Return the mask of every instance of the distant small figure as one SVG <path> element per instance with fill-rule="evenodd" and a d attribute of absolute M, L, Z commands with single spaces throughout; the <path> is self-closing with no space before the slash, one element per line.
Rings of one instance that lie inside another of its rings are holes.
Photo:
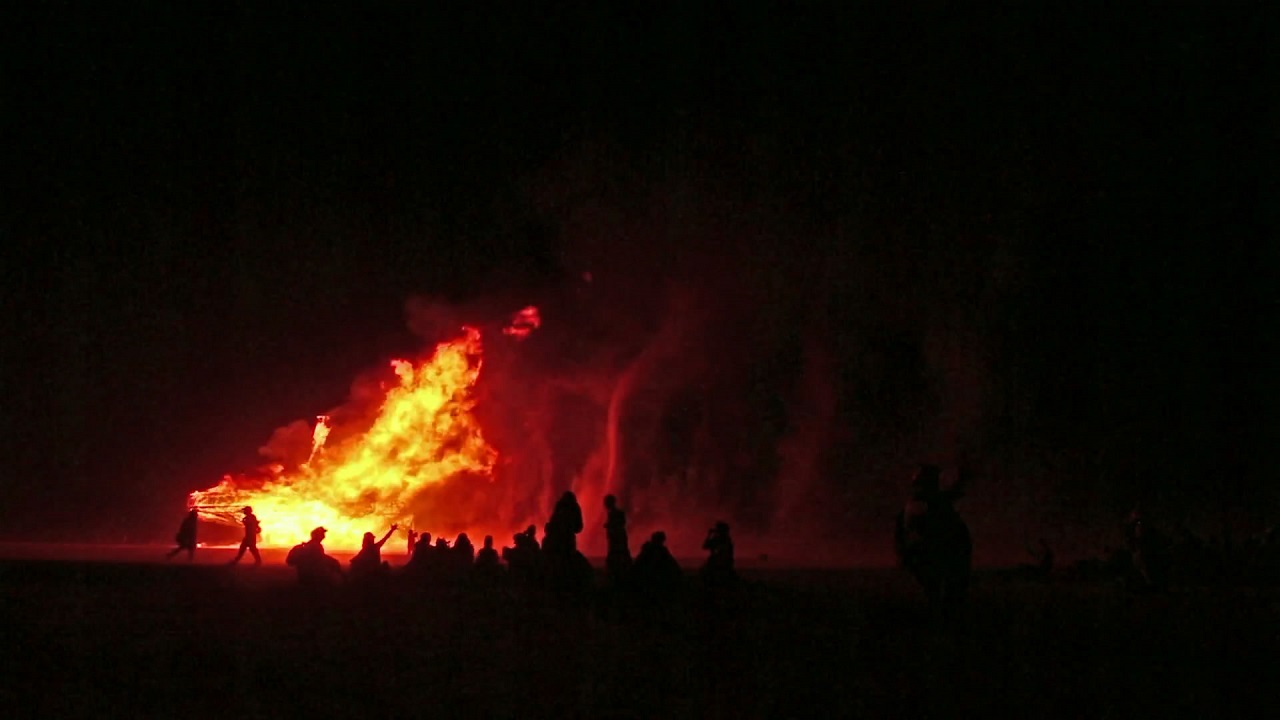
<path fill-rule="evenodd" d="M 242 511 L 243 517 L 244 535 L 237 554 L 228 564 L 237 564 L 246 551 L 250 552 L 254 558 L 255 566 L 261 565 L 261 557 L 256 545 L 258 536 L 261 532 L 261 526 L 251 507 L 245 506 Z"/>
<path fill-rule="evenodd" d="M 667 547 L 665 532 L 659 531 L 653 533 L 649 541 L 643 544 L 636 558 L 633 570 L 636 583 L 644 590 L 650 593 L 660 595 L 669 593 L 679 587 L 683 580 L 683 574 L 678 564 Z"/>
<path fill-rule="evenodd" d="M 412 558 L 416 542 L 418 537 L 418 533 L 414 529 L 410 528 L 407 532 L 407 555 Z"/>
<path fill-rule="evenodd" d="M 1133 572 L 1130 576 L 1131 585 L 1137 589 L 1150 590 L 1160 590 L 1166 587 L 1168 563 L 1167 558 L 1167 544 L 1162 534 L 1148 523 L 1141 509 L 1134 509 L 1124 523 L 1124 534 Z"/>
<path fill-rule="evenodd" d="M 317 527 L 310 532 L 310 541 L 294 546 L 286 557 L 286 564 L 296 568 L 300 584 L 309 587 L 332 585 L 340 581 L 343 576 L 341 565 L 336 559 L 326 554 L 322 544 L 327 532 L 325 527 Z"/>
<path fill-rule="evenodd" d="M 375 541 L 375 535 L 371 532 L 366 532 L 363 536 L 361 550 L 350 560 L 351 570 L 351 576 L 353 580 L 374 577 L 389 570 L 381 560 L 380 549 L 398 528 L 398 524 L 392 524 L 389 529 L 380 540 Z"/>
<path fill-rule="evenodd" d="M 183 521 L 175 537 L 177 546 L 166 555 L 166 559 L 171 559 L 176 555 L 184 550 L 188 553 L 189 561 L 193 561 L 195 551 L 197 543 L 197 535 L 198 513 L 197 509 L 191 508 Z"/>
<path fill-rule="evenodd" d="M 737 578 L 734 566 L 734 552 L 729 525 L 721 520 L 711 528 L 703 544 L 703 549 L 709 551 L 710 555 L 701 572 L 702 577 L 705 583 L 710 586 L 720 587 L 732 584 Z"/>

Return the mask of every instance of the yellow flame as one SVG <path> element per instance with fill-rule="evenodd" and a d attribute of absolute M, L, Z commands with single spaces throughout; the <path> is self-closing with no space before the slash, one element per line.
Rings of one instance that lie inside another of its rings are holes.
<path fill-rule="evenodd" d="M 282 469 L 259 487 L 245 488 L 246 479 L 227 476 L 216 486 L 190 494 L 189 505 L 200 508 L 207 518 L 225 525 L 239 525 L 241 508 L 252 506 L 263 527 L 260 545 L 264 547 L 288 547 L 307 539 L 313 527 L 327 528 L 326 547 L 344 552 L 358 550 L 364 532 L 382 533 L 389 524 L 411 520 L 406 506 L 419 491 L 462 474 L 490 475 L 497 453 L 489 446 L 471 412 L 474 406 L 472 390 L 481 369 L 480 333 L 466 327 L 461 338 L 439 344 L 430 358 L 418 364 L 398 359 L 391 363 L 399 384 L 389 389 L 374 423 L 366 432 L 345 438 L 330 448 L 324 445 L 330 430 L 328 416 L 320 416 L 314 433 L 311 460 L 291 472 Z"/>

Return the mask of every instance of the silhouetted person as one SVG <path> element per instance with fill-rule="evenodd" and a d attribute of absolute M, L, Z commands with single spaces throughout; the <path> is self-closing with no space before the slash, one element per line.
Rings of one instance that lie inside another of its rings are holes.
<path fill-rule="evenodd" d="M 945 618 L 951 617 L 965 602 L 971 569 L 972 543 L 967 526 L 954 508 L 954 502 L 961 497 L 968 479 L 968 471 L 962 468 L 959 481 L 945 490 L 940 487 L 940 470 L 936 465 L 921 465 L 913 481 L 910 500 L 897 519 L 895 531 L 895 546 L 903 566 L 914 575 L 925 591 L 931 610 Z"/>
<path fill-rule="evenodd" d="M 363 579 L 375 576 L 388 570 L 381 561 L 380 550 L 397 528 L 398 524 L 392 524 L 387 532 L 380 540 L 375 540 L 373 532 L 366 532 L 363 536 L 361 549 L 350 561 L 352 579 Z"/>
<path fill-rule="evenodd" d="M 475 549 L 473 544 L 466 533 L 460 533 L 455 542 L 453 549 L 457 564 L 461 567 L 469 569 L 474 564 L 475 558 Z"/>
<path fill-rule="evenodd" d="M 430 556 L 432 552 L 431 541 L 431 533 L 423 532 L 418 534 L 414 544 L 414 549 L 405 566 L 405 571 L 412 575 L 424 577 L 428 574 L 431 565 Z"/>
<path fill-rule="evenodd" d="M 566 491 L 556 503 L 552 516 L 545 529 L 544 550 L 553 555 L 568 556 L 576 551 L 576 535 L 583 530 L 582 512 L 575 495 L 572 491 Z"/>
<path fill-rule="evenodd" d="M 541 552 L 536 537 L 536 527 L 531 525 L 524 531 L 513 535 L 513 546 L 503 549 L 502 555 L 507 564 L 512 576 L 516 581 L 524 583 L 531 583 L 537 579 L 540 567 Z"/>
<path fill-rule="evenodd" d="M 407 533 L 407 555 L 412 558 L 416 542 L 419 534 L 411 528 Z"/>
<path fill-rule="evenodd" d="M 624 583 L 632 562 L 629 547 L 625 512 L 617 506 L 615 495 L 606 495 L 603 502 L 606 510 L 606 521 L 604 527 L 606 531 L 607 546 L 606 569 L 610 583 L 615 586 Z"/>
<path fill-rule="evenodd" d="M 664 532 L 659 531 L 652 534 L 651 539 L 643 544 L 634 564 L 633 573 L 637 585 L 647 592 L 657 595 L 664 595 L 679 587 L 683 579 L 682 571 L 666 545 L 666 536 Z"/>
<path fill-rule="evenodd" d="M 236 565 L 247 550 L 254 557 L 255 565 L 261 565 L 261 557 L 256 545 L 258 536 L 261 531 L 261 526 L 251 507 L 245 506 L 243 510 L 243 517 L 244 535 L 237 554 L 228 564 Z"/>
<path fill-rule="evenodd" d="M 184 550 L 188 551 L 189 561 L 193 560 L 197 542 L 198 511 L 193 507 L 185 517 L 175 537 L 177 546 L 167 554 L 166 559 L 171 559 L 176 555 Z"/>
<path fill-rule="evenodd" d="M 334 558 L 326 554 L 322 544 L 327 531 L 324 527 L 317 527 L 311 531 L 310 540 L 294 547 L 287 556 L 286 563 L 296 568 L 300 584 L 311 587 L 330 585 L 342 580 L 342 570 L 339 562 Z"/>
<path fill-rule="evenodd" d="M 446 585 L 451 583 L 457 576 L 457 565 L 452 547 L 447 539 L 442 536 L 437 536 L 434 545 L 427 557 L 428 563 L 426 568 L 429 575 L 438 582 Z"/>
<path fill-rule="evenodd" d="M 704 582 L 712 586 L 721 586 L 729 584 L 736 580 L 736 573 L 734 567 L 734 552 L 729 525 L 722 521 L 717 523 L 709 530 L 702 549 L 709 551 L 710 555 L 701 572 Z"/>
<path fill-rule="evenodd" d="M 475 563 L 475 568 L 488 571 L 493 570 L 499 570 L 501 567 L 498 553 L 493 545 L 494 541 L 492 535 L 488 535 L 484 537 L 482 549 L 476 554 Z"/>
<path fill-rule="evenodd" d="M 471 569 L 471 576 L 480 586 L 496 584 L 503 575 L 503 568 L 497 551 L 494 547 L 494 540 L 490 534 L 484 537 L 482 548 L 477 552 L 474 564 Z"/>
<path fill-rule="evenodd" d="M 1162 589 L 1165 585 L 1167 565 L 1166 560 L 1166 545 L 1161 534 L 1150 526 L 1141 510 L 1134 509 L 1125 521 L 1124 533 L 1133 572 L 1129 577 L 1134 586 L 1140 589 L 1153 590 Z"/>

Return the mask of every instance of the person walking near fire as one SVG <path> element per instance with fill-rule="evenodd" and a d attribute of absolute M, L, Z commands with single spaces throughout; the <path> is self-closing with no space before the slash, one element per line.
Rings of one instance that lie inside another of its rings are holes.
<path fill-rule="evenodd" d="M 198 512 L 197 508 L 191 508 L 181 524 L 180 528 L 175 537 L 177 546 L 166 555 L 167 561 L 185 550 L 188 554 L 188 560 L 193 562 L 195 550 L 197 546 L 197 534 Z"/>
<path fill-rule="evenodd" d="M 258 536 L 261 532 L 261 526 L 251 507 L 245 506 L 242 511 L 244 516 L 242 521 L 244 528 L 244 535 L 237 554 L 228 564 L 233 565 L 237 564 L 247 550 L 254 558 L 255 566 L 261 565 L 261 557 L 257 548 L 257 542 Z"/>

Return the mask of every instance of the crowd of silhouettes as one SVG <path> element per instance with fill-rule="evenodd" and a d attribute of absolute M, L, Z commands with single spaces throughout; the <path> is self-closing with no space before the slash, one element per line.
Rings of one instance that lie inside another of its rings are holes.
<path fill-rule="evenodd" d="M 452 544 L 444 537 L 407 529 L 408 560 L 396 573 L 380 552 L 400 526 L 393 523 L 379 539 L 372 531 L 364 533 L 361 549 L 350 559 L 348 571 L 323 549 L 326 527 L 313 528 L 307 541 L 294 546 L 286 555 L 286 564 L 295 569 L 300 584 L 311 589 L 339 584 L 375 584 L 395 574 L 426 585 L 446 587 L 464 583 L 498 583 L 536 587 L 567 595 L 581 594 L 594 586 L 594 570 L 578 547 L 577 537 L 584 529 L 583 512 L 573 491 L 567 491 L 557 500 L 540 541 L 534 524 L 513 535 L 511 545 L 497 549 L 493 536 L 486 536 L 478 552 L 466 532 L 458 535 Z M 606 583 L 611 589 L 633 591 L 649 598 L 672 594 L 684 584 L 684 572 L 667 546 L 664 531 L 654 532 L 633 560 L 629 546 L 626 513 L 619 507 L 615 496 L 607 495 L 603 500 L 608 551 L 606 558 Z M 737 581 L 729 524 L 716 521 L 702 546 L 709 556 L 699 575 L 707 587 L 722 588 Z M 229 564 L 237 564 L 246 553 L 253 555 L 256 565 L 262 562 L 257 546 L 262 526 L 250 506 L 241 509 L 244 533 L 238 551 Z M 185 550 L 194 557 L 198 508 L 190 508 L 176 537 L 177 547 L 166 556 L 170 558 Z"/>
<path fill-rule="evenodd" d="M 1048 582 L 1057 573 L 1074 580 L 1111 580 L 1133 590 L 1155 591 L 1220 582 L 1280 585 L 1280 526 L 1234 545 L 1229 532 L 1219 541 L 1204 541 L 1181 525 L 1170 536 L 1156 527 L 1140 507 L 1129 514 L 1121 525 L 1122 544 L 1105 548 L 1101 558 L 1088 558 L 1061 572 L 1055 565 L 1055 553 L 1046 538 L 1027 550 L 1035 560 L 999 574 L 1006 579 Z M 407 529 L 408 560 L 397 574 L 428 585 L 448 586 L 466 582 L 536 587 L 566 594 L 582 593 L 594 585 L 594 571 L 578 548 L 577 537 L 584 529 L 583 512 L 574 493 L 568 490 L 557 500 L 539 541 L 536 525 L 514 534 L 510 545 L 498 549 L 492 536 L 486 536 L 478 552 L 466 532 L 458 535 L 452 545 L 445 537 Z M 972 481 L 970 471 L 962 464 L 953 483 L 944 487 L 938 465 L 920 465 L 911 483 L 908 500 L 895 519 L 894 544 L 901 566 L 918 581 L 934 617 L 945 621 L 955 618 L 965 605 L 970 583 L 973 545 L 968 526 L 954 507 Z M 664 531 L 653 532 L 632 558 L 625 513 L 613 494 L 603 498 L 606 543 L 605 574 L 607 588 L 647 599 L 669 596 L 683 585 L 686 576 L 668 547 Z M 340 583 L 374 583 L 393 575 L 393 568 L 381 558 L 381 549 L 400 527 L 392 524 L 380 539 L 366 531 L 360 551 L 351 558 L 349 572 L 323 549 L 326 528 L 315 527 L 309 540 L 294 547 L 285 561 L 297 571 L 300 584 L 313 587 Z M 708 556 L 698 575 L 705 588 L 722 589 L 738 583 L 730 526 L 718 521 L 709 530 L 701 547 Z M 247 552 L 260 564 L 257 542 L 263 528 L 250 506 L 242 508 L 243 537 L 231 564 L 237 564 Z M 185 515 L 167 560 L 185 551 L 192 560 L 197 546 L 198 508 L 192 508 Z"/>
<path fill-rule="evenodd" d="M 1066 577 L 1072 580 L 1109 582 L 1137 592 L 1160 592 L 1176 588 L 1189 588 L 1222 585 L 1273 586 L 1280 583 L 1280 526 L 1273 526 L 1259 533 L 1237 539 L 1228 527 L 1220 535 L 1205 539 L 1180 523 L 1167 533 L 1142 507 L 1137 507 L 1125 517 L 1120 526 L 1121 543 L 1105 546 L 1099 556 L 1083 558 L 1067 570 Z"/>

